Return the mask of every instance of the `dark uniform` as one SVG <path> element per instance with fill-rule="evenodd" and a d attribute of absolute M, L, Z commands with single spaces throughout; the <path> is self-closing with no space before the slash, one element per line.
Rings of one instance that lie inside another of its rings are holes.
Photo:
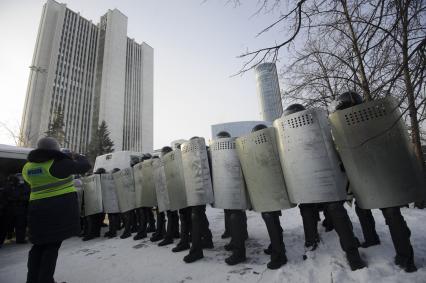
<path fill-rule="evenodd" d="M 55 139 L 51 138 L 43 138 L 38 141 L 37 149 L 30 152 L 28 156 L 28 161 L 25 165 L 22 172 L 25 181 L 30 185 L 31 191 L 28 213 L 29 239 L 33 244 L 28 257 L 28 266 L 27 283 L 54 283 L 53 277 L 59 249 L 63 240 L 73 236 L 77 236 L 80 231 L 80 222 L 77 195 L 73 183 L 72 174 L 82 174 L 90 169 L 90 165 L 85 157 L 76 156 L 74 161 L 66 155 L 60 152 L 59 145 Z"/>
<path fill-rule="evenodd" d="M 2 246 L 6 238 L 8 230 L 9 222 L 8 208 L 10 193 L 10 186 L 0 185 L 0 247 Z"/>
<path fill-rule="evenodd" d="M 209 222 L 205 212 L 206 210 L 206 205 L 191 206 L 191 240 L 192 244 L 188 255 L 185 256 L 183 260 L 187 263 L 191 263 L 200 259 L 204 257 L 203 252 L 204 248 L 208 249 L 214 247 L 212 239 L 212 234 L 209 228 Z M 211 161 L 209 155 L 208 157 L 209 167 L 211 177 Z M 199 137 L 194 137 L 190 140 L 198 138 Z M 207 150 L 208 153 L 208 147 Z"/>
<path fill-rule="evenodd" d="M 417 269 L 414 263 L 414 254 L 410 239 L 411 233 L 400 211 L 400 207 L 389 207 L 385 208 L 380 208 L 388 226 L 396 253 L 394 260 L 395 264 L 400 266 L 407 272 L 415 272 Z M 356 204 L 356 212 L 360 220 L 361 227 L 364 234 L 365 242 L 362 244 L 363 248 L 381 243 L 375 229 L 375 222 L 370 210 L 361 209 Z M 337 103 L 334 108 L 333 111 L 345 109 L 362 103 L 362 99 L 360 95 L 354 92 L 347 92 L 340 95 L 337 99 Z"/>
<path fill-rule="evenodd" d="M 25 240 L 26 236 L 27 220 L 27 212 L 29 200 L 30 192 L 30 188 L 24 182 L 20 173 L 19 176 L 13 176 L 13 182 L 11 185 L 12 188 L 10 192 L 9 205 L 11 212 L 11 216 L 12 216 L 9 220 L 11 224 L 11 228 L 15 231 L 16 239 L 16 243 L 26 243 L 27 241 Z"/>
<path fill-rule="evenodd" d="M 346 210 L 343 205 L 345 201 L 335 201 L 329 202 L 320 203 L 334 226 L 335 230 L 339 236 L 341 248 L 345 251 L 347 259 L 352 271 L 366 267 L 365 263 L 361 258 L 358 249 L 358 245 L 359 243 L 354 234 L 352 224 Z M 299 207 L 303 223 L 305 238 L 305 247 L 310 250 L 315 250 L 319 242 L 319 237 L 317 228 L 318 218 L 318 203 L 300 203 Z M 299 104 L 292 104 L 284 111 L 283 116 L 289 115 L 300 111 L 304 111 L 305 107 Z"/>

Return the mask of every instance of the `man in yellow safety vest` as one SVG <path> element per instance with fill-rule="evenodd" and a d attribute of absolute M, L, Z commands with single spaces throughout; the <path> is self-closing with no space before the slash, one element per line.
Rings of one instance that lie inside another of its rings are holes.
<path fill-rule="evenodd" d="M 73 174 L 82 174 L 88 171 L 91 167 L 87 159 L 83 156 L 76 154 L 65 154 L 61 152 L 58 142 L 53 137 L 45 137 L 38 141 L 37 148 L 29 153 L 27 163 L 23 166 L 22 176 L 29 185 L 31 190 L 28 212 L 29 239 L 33 245 L 28 255 L 28 266 L 27 283 L 55 283 L 53 277 L 55 270 L 58 252 L 63 240 L 79 234 L 80 230 L 80 223 L 77 194 L 73 182 Z"/>

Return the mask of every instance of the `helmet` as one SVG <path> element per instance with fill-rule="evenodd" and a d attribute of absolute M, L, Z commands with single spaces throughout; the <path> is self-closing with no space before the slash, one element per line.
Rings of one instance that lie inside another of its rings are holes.
<path fill-rule="evenodd" d="M 197 136 L 193 136 L 195 137 L 191 137 L 190 140 L 194 140 L 200 138 Z"/>
<path fill-rule="evenodd" d="M 287 107 L 284 111 L 282 116 L 286 116 L 291 114 L 305 110 L 307 109 L 302 105 L 300 104 L 291 104 L 291 105 Z"/>
<path fill-rule="evenodd" d="M 55 138 L 51 137 L 44 137 L 40 139 L 39 139 L 37 143 L 37 149 L 51 150 L 60 151 L 60 147 L 58 142 Z"/>
<path fill-rule="evenodd" d="M 106 173 L 106 170 L 103 168 L 99 168 L 93 173 L 96 174 L 102 174 Z"/>
<path fill-rule="evenodd" d="M 266 128 L 268 127 L 263 124 L 259 124 L 257 125 L 253 128 L 251 132 L 255 132 Z"/>
<path fill-rule="evenodd" d="M 224 131 L 219 132 L 216 136 L 216 137 L 220 139 L 221 138 L 230 138 L 231 136 L 228 132 Z"/>
<path fill-rule="evenodd" d="M 114 168 L 112 171 L 112 173 L 114 173 L 120 171 L 120 169 L 118 168 Z"/>
<path fill-rule="evenodd" d="M 172 151 L 174 150 L 172 148 L 168 146 L 164 146 L 161 150 L 162 154 L 165 154 Z"/>
<path fill-rule="evenodd" d="M 330 112 L 334 112 L 337 110 L 342 110 L 362 103 L 362 97 L 357 93 L 353 91 L 349 91 L 344 93 L 343 93 L 338 96 L 332 105 L 330 105 Z"/>

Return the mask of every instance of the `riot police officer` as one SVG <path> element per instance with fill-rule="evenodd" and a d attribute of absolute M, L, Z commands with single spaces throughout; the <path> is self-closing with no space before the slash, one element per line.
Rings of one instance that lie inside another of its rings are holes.
<path fill-rule="evenodd" d="M 394 260 L 395 264 L 400 266 L 407 272 L 415 272 L 417 269 L 414 262 L 414 254 L 410 239 L 411 233 L 404 218 L 401 213 L 399 206 L 384 207 L 380 199 L 375 199 L 367 198 L 371 201 L 370 206 L 380 208 L 388 226 L 396 253 Z M 363 103 L 360 95 L 355 92 L 350 91 L 342 94 L 336 99 L 332 110 L 335 112 L 330 117 L 337 146 L 341 141 L 337 139 L 341 133 L 333 120 L 338 118 L 339 112 L 351 107 L 355 107 Z M 357 203 L 356 211 L 360 220 L 366 241 L 364 247 L 374 245 L 379 243 L 379 239 L 374 228 L 374 219 L 370 211 L 360 208 Z M 383 110 L 386 106 L 377 107 L 373 106 L 365 113 L 373 111 L 380 111 L 373 115 L 374 119 L 368 119 L 368 123 L 373 123 L 375 118 L 382 117 L 389 115 L 399 115 L 396 107 L 392 104 L 391 111 Z M 400 197 L 405 197 L 415 199 L 415 194 L 405 188 L 398 187 L 394 193 L 398 192 Z M 397 176 L 376 176 L 370 173 L 370 178 L 397 178 L 400 174 L 406 174 L 403 172 L 390 172 L 387 174 L 396 174 Z M 406 131 L 405 127 L 395 123 L 402 123 L 399 116 L 397 122 L 391 122 L 396 127 L 392 127 L 387 131 L 396 130 L 400 127 L 401 131 Z M 342 159 L 349 176 L 351 175 L 349 160 L 346 160 L 342 154 Z M 355 190 L 363 189 L 358 185 L 354 185 L 360 180 L 350 179 L 351 182 Z M 399 200 L 391 199 L 392 195 L 386 196 L 382 194 L 388 202 L 399 202 Z M 410 182 L 414 182 L 415 177 L 414 172 L 410 170 L 407 174 L 410 174 L 412 179 Z M 408 166 L 411 161 L 409 156 L 404 157 Z M 398 138 L 407 136 L 407 132 L 398 134 Z M 383 160 L 386 164 L 390 164 L 395 161 L 391 160 Z M 404 152 L 409 147 L 405 148 L 401 147 L 399 152 Z M 384 190 L 389 189 L 377 187 L 377 190 Z M 354 194 L 359 197 L 365 197 L 359 194 Z M 386 101 L 382 100 L 382 105 L 385 105 Z M 376 166 L 382 168 L 388 168 L 385 166 Z M 375 180 L 369 180 L 373 185 Z M 392 146 L 399 146 L 396 142 Z M 389 155 L 390 158 L 398 158 Z M 379 131 L 384 131 L 381 127 Z M 378 157 L 377 158 L 383 157 L 383 154 Z M 406 181 L 401 183 L 406 185 Z M 369 154 L 375 154 L 374 152 Z"/>
<path fill-rule="evenodd" d="M 280 210 L 274 210 L 270 211 L 265 211 L 261 212 L 262 218 L 264 221 L 267 228 L 268 234 L 270 239 L 270 243 L 269 247 L 265 251 L 265 253 L 270 254 L 270 262 L 266 265 L 270 269 L 278 269 L 287 263 L 286 251 L 284 242 L 283 237 L 283 230 L 280 221 L 280 216 L 282 215 Z M 259 124 L 252 129 L 252 133 L 268 128 L 264 124 Z"/>
<path fill-rule="evenodd" d="M 192 223 L 191 230 L 191 236 L 192 242 L 189 254 L 185 256 L 183 260 L 187 263 L 191 263 L 200 259 L 204 257 L 203 250 L 205 248 L 213 248 L 212 236 L 211 232 L 209 228 L 209 222 L 205 213 L 206 209 L 206 204 L 201 204 L 203 202 L 199 202 L 200 204 L 196 205 L 191 205 L 191 219 Z M 199 146 L 205 146 L 204 140 L 199 138 L 195 136 L 190 139 L 189 143 L 194 142 L 199 142 Z M 188 184 L 186 184 L 187 188 L 188 190 Z M 199 150 L 202 151 L 202 149 Z"/>
<path fill-rule="evenodd" d="M 232 138 L 228 132 L 223 131 L 217 134 L 217 139 L 213 140 L 210 145 L 210 153 L 213 188 L 216 208 L 223 208 L 225 211 L 225 229 L 228 225 L 229 232 L 231 237 L 231 241 L 225 245 L 225 249 L 233 253 L 224 261 L 229 265 L 233 265 L 246 261 L 246 255 L 245 242 L 248 238 L 247 227 L 247 219 L 245 209 L 249 208 L 249 205 L 244 178 L 242 174 L 241 167 L 235 147 L 235 138 Z M 233 168 L 233 170 L 228 170 L 228 168 Z"/>
<path fill-rule="evenodd" d="M 179 216 L 177 211 L 176 210 L 172 211 L 170 209 L 166 211 L 167 217 L 167 223 L 166 234 L 164 235 L 164 239 L 157 245 L 162 246 L 172 244 L 174 238 L 179 238 Z M 161 153 L 162 156 L 172 151 L 172 147 L 166 146 L 162 148 Z"/>
<path fill-rule="evenodd" d="M 136 210 L 139 220 L 139 225 L 137 233 L 133 239 L 135 240 L 139 240 L 144 238 L 147 237 L 147 233 L 154 232 L 155 232 L 155 221 L 151 207 L 143 207 L 136 209 Z M 152 157 L 150 154 L 143 154 L 141 158 L 141 162 L 148 160 Z"/>
<path fill-rule="evenodd" d="M 312 251 L 316 249 L 319 242 L 319 237 L 317 228 L 318 216 L 318 203 L 323 206 L 325 213 L 329 216 L 340 239 L 341 248 L 345 251 L 347 259 L 352 270 L 362 269 L 366 266 L 358 251 L 358 242 L 353 232 L 352 224 L 346 210 L 343 205 L 346 198 L 346 190 L 345 175 L 340 169 L 337 156 L 334 152 L 328 153 L 325 148 L 333 146 L 330 130 L 325 111 L 313 109 L 309 113 L 301 104 L 292 104 L 286 108 L 281 119 L 275 121 L 274 125 L 278 126 L 279 140 L 283 148 L 287 147 L 287 151 L 280 151 L 281 162 L 286 183 L 294 202 L 300 202 L 299 207 L 303 222 L 305 237 L 305 248 Z M 299 163 L 303 165 L 303 172 L 318 178 L 312 182 L 307 182 L 309 176 L 300 179 L 295 171 Z M 310 149 L 316 147 L 331 155 L 324 159 L 319 158 L 317 153 Z M 308 158 L 313 156 L 317 160 L 311 160 L 309 167 L 305 166 L 302 159 L 305 153 Z M 317 131 L 315 135 L 324 135 L 316 140 L 312 137 L 307 136 L 311 131 Z M 292 133 L 299 137 L 297 144 L 292 143 Z M 312 185 L 318 185 L 318 190 L 313 191 Z M 296 117 L 291 114 L 306 112 Z M 280 126 L 284 129 L 282 133 Z M 285 135 L 281 134 L 287 131 Z"/>
<path fill-rule="evenodd" d="M 81 240 L 86 241 L 99 237 L 100 237 L 102 224 L 105 215 L 102 211 L 102 213 L 91 214 L 91 215 L 86 216 L 86 222 L 88 227 L 87 230 L 87 235 Z M 98 175 L 105 174 L 106 172 L 104 168 L 99 168 L 93 173 Z"/>
<path fill-rule="evenodd" d="M 73 159 L 60 152 L 60 148 L 56 139 L 50 137 L 40 138 L 37 144 L 37 148 L 29 153 L 27 162 L 23 168 L 22 173 L 24 179 L 30 186 L 31 190 L 28 215 L 29 239 L 33 244 L 28 257 L 28 265 L 27 283 L 40 282 L 54 282 L 53 278 L 59 249 L 63 240 L 79 234 L 80 226 L 77 195 L 73 183 L 73 174 L 83 174 L 90 169 L 90 165 L 86 158 L 80 155 L 73 155 Z"/>

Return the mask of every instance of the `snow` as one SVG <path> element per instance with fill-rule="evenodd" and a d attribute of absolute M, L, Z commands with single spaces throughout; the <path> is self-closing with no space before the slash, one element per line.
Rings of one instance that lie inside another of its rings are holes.
<path fill-rule="evenodd" d="M 416 266 L 420 269 L 414 273 L 408 274 L 393 264 L 394 250 L 388 230 L 380 210 L 373 211 L 376 221 L 376 229 L 381 239 L 382 245 L 360 250 L 361 256 L 368 262 L 368 268 L 352 272 L 347 263 L 335 232 L 325 232 L 323 227 L 319 225 L 321 243 L 318 250 L 308 255 L 308 260 L 302 260 L 304 239 L 301 217 L 297 208 L 284 211 L 281 219 L 289 262 L 279 270 L 269 270 L 265 267 L 270 258 L 262 252 L 269 242 L 266 228 L 259 213 L 247 212 L 250 239 L 246 242 L 248 262 L 234 266 L 227 266 L 223 260 L 230 254 L 222 248 L 229 240 L 220 238 L 224 228 L 223 211 L 209 207 L 207 213 L 214 238 L 215 249 L 204 251 L 205 258 L 192 264 L 185 264 L 182 259 L 188 252 L 172 253 L 171 249 L 174 245 L 160 247 L 146 239 L 137 242 L 130 238 L 122 240 L 118 238 L 110 239 L 100 238 L 83 243 L 78 237 L 65 241 L 61 247 L 55 275 L 56 281 L 72 283 L 139 282 L 183 282 L 187 283 L 204 282 L 366 282 L 384 282 L 388 283 L 401 282 L 426 283 L 426 210 L 403 208 L 402 212 L 412 232 L 411 240 L 414 246 Z M 27 255 L 30 245 L 5 244 L 0 250 L 0 283 L 25 282 Z M 354 231 L 361 241 L 363 240 L 359 223 L 353 208 L 347 207 L 349 213 L 354 225 Z"/>

